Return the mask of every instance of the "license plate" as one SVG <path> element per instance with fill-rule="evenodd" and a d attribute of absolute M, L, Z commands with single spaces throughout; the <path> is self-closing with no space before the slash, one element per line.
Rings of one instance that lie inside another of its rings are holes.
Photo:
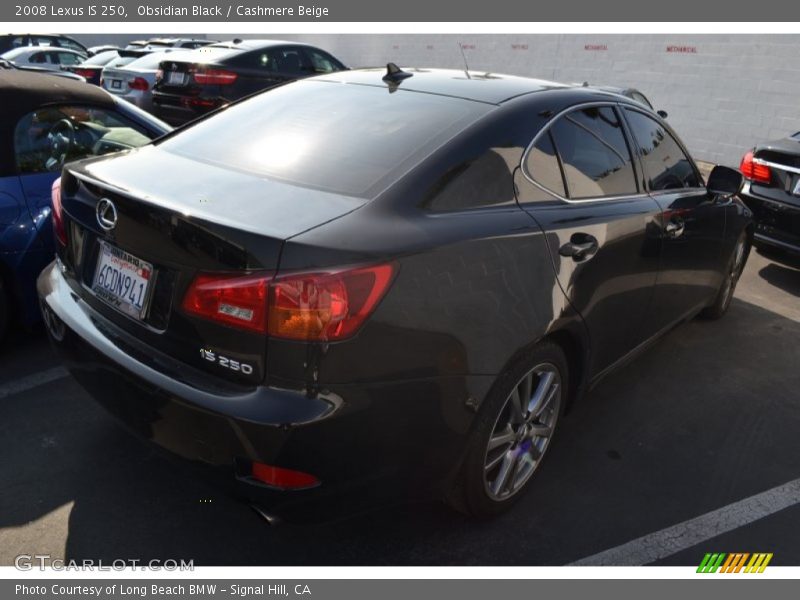
<path fill-rule="evenodd" d="M 109 304 L 120 311 L 138 320 L 142 320 L 147 305 L 148 293 L 153 277 L 153 268 L 151 264 L 102 241 L 100 249 L 92 288 L 96 295 Z"/>
<path fill-rule="evenodd" d="M 185 81 L 185 74 L 181 72 L 173 71 L 168 73 L 167 80 L 168 84 L 175 85 L 183 85 Z"/>
<path fill-rule="evenodd" d="M 111 80 L 110 85 L 111 83 L 111 88 L 118 89 L 122 88 L 121 87 L 121 80 Z"/>
<path fill-rule="evenodd" d="M 800 177 L 798 177 L 795 183 L 793 191 L 793 195 L 800 196 Z"/>

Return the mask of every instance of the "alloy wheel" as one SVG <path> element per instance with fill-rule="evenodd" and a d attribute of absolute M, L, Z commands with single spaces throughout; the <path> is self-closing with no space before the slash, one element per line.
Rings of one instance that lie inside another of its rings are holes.
<path fill-rule="evenodd" d="M 492 500 L 500 501 L 506 500 L 521 490 L 534 473 L 549 445 L 560 412 L 562 399 L 562 383 L 560 373 L 556 366 L 550 363 L 543 363 L 536 366 L 520 379 L 507 399 L 498 416 L 487 444 L 484 462 L 484 489 Z"/>

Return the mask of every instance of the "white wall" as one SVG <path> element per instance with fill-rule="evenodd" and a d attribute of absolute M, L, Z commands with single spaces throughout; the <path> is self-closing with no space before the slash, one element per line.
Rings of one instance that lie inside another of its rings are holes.
<path fill-rule="evenodd" d="M 461 68 L 463 63 L 457 43 L 462 42 L 471 69 L 532 76 L 566 82 L 584 82 L 640 88 L 656 106 L 669 112 L 669 121 L 685 141 L 695 158 L 736 166 L 744 152 L 758 142 L 781 137 L 800 130 L 800 36 L 788 35 L 419 35 L 320 34 L 279 37 L 313 43 L 330 51 L 352 67 L 381 65 L 391 60 L 401 65 Z M 667 52 L 667 46 L 687 47 L 695 52 Z M 262 35 L 241 37 L 278 37 L 266 33 Z"/>

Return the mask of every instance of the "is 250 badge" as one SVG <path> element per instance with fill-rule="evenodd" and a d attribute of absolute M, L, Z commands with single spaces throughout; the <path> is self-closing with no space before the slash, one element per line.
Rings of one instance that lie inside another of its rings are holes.
<path fill-rule="evenodd" d="M 201 358 L 209 362 L 214 363 L 223 368 L 225 368 L 235 372 L 239 372 L 246 375 L 251 375 L 254 371 L 253 366 L 247 363 L 236 360 L 206 348 L 201 348 L 200 351 Z"/>

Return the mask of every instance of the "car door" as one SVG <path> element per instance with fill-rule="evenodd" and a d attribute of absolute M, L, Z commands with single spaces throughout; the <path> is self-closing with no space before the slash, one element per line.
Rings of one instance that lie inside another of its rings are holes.
<path fill-rule="evenodd" d="M 624 357 L 646 339 L 644 324 L 649 315 L 651 299 L 658 272 L 660 241 L 658 230 L 659 206 L 640 185 L 637 166 L 617 107 L 609 102 L 575 107 L 554 118 L 546 129 L 539 133 L 524 157 L 523 173 L 546 196 L 518 185 L 521 206 L 537 221 L 546 235 L 560 285 L 573 307 L 583 316 L 592 345 L 590 376 L 597 375 Z"/>
<path fill-rule="evenodd" d="M 730 201 L 719 201 L 708 193 L 696 166 L 677 138 L 664 123 L 636 108 L 628 106 L 623 111 L 641 160 L 646 187 L 662 210 L 660 221 L 663 237 L 661 265 L 649 328 L 655 332 L 663 329 L 686 317 L 690 313 L 706 305 L 713 299 L 721 284 L 723 267 L 726 259 L 722 251 L 725 228 L 726 207 L 730 206 Z"/>

